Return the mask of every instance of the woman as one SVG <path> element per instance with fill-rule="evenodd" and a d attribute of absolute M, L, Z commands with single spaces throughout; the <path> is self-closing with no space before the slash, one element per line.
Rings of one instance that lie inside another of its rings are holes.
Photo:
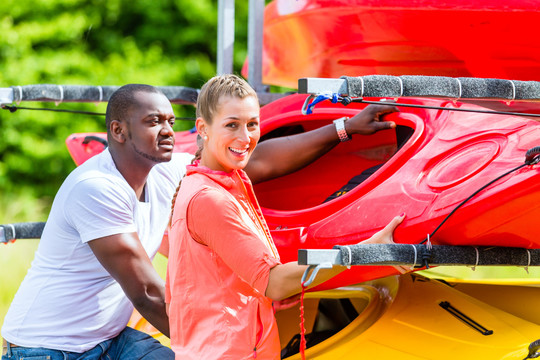
<path fill-rule="evenodd" d="M 198 158 L 188 169 L 177 196 L 169 234 L 170 246 L 166 296 L 170 319 L 171 345 L 178 359 L 280 359 L 280 346 L 276 323 L 271 302 L 287 298 L 301 291 L 301 277 L 306 267 L 293 262 L 282 265 L 252 188 L 251 182 L 243 171 L 260 137 L 258 100 L 255 91 L 242 79 L 234 75 L 222 75 L 210 79 L 202 88 L 198 99 L 196 128 L 203 141 Z M 404 219 L 400 216 L 395 218 L 387 227 L 365 242 L 392 242 L 393 229 Z M 319 272 L 313 287 L 344 271 L 343 266 Z"/>

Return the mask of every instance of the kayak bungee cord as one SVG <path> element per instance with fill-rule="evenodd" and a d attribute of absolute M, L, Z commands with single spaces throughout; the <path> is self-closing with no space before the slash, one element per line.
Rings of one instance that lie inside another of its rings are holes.
<path fill-rule="evenodd" d="M 377 101 L 365 100 L 361 98 L 342 97 L 337 94 L 318 94 L 310 104 L 309 101 L 313 96 L 307 97 L 301 112 L 305 115 L 313 114 L 313 107 L 318 103 L 325 100 L 329 100 L 333 103 L 340 103 L 346 106 L 353 102 L 360 103 L 382 105 L 401 107 L 416 108 L 438 110 L 478 113 L 515 116 L 538 117 L 540 118 L 540 114 L 515 112 L 476 109 L 464 108 L 453 108 L 436 106 L 413 104 L 404 104 L 391 101 L 383 101 L 385 100 Z"/>
<path fill-rule="evenodd" d="M 96 115 L 103 116 L 106 114 L 104 113 L 100 113 L 87 111 L 73 110 L 61 109 L 43 108 L 21 107 L 5 105 L 1 105 L 2 109 L 8 110 L 12 113 L 16 112 L 18 110 L 31 110 L 60 112 L 71 113 L 90 115 Z"/>
<path fill-rule="evenodd" d="M 465 199 L 452 210 L 431 233 L 425 239 L 420 242 L 420 244 L 423 244 L 430 241 L 430 240 L 434 235 L 449 218 L 462 206 L 483 190 L 499 180 L 504 177 L 526 166 L 534 165 L 540 162 L 540 146 L 537 146 L 528 150 L 526 153 L 526 158 L 524 163 L 504 173 L 481 187 Z M 423 257 L 423 263 L 417 267 L 425 267 L 429 269 L 428 261 L 429 255 L 428 253 L 427 255 Z"/>
<path fill-rule="evenodd" d="M 107 115 L 104 113 L 92 112 L 88 111 L 74 110 L 63 109 L 43 108 L 22 107 L 5 105 L 0 105 L 2 109 L 10 111 L 12 114 L 18 110 L 26 110 L 47 111 L 69 113 L 88 115 L 95 116 L 103 116 Z M 177 120 L 194 121 L 197 119 L 190 117 L 180 117 L 175 119 Z"/>
<path fill-rule="evenodd" d="M 371 101 L 360 99 L 351 99 L 351 102 L 370 104 L 387 105 L 392 105 L 398 107 L 418 108 L 425 109 L 441 110 L 462 112 L 481 113 L 487 114 L 506 115 L 517 116 L 536 117 L 540 118 L 540 114 L 513 112 L 498 111 L 494 110 L 485 110 L 465 108 L 451 108 L 445 107 L 424 105 L 414 104 L 404 104 L 385 101 Z"/>
<path fill-rule="evenodd" d="M 305 114 L 311 114 L 313 106 L 322 100 L 332 100 L 333 104 L 339 102 L 346 106 L 352 102 L 370 104 L 395 106 L 399 107 L 416 108 L 436 110 L 441 110 L 463 112 L 480 113 L 489 114 L 530 117 L 536 117 L 540 118 L 540 114 L 515 112 L 511 112 L 491 110 L 486 110 L 463 108 L 452 108 L 436 106 L 413 104 L 407 104 L 385 101 L 373 101 L 361 99 L 353 99 L 349 97 L 341 97 L 337 96 L 337 101 L 333 100 L 335 97 L 329 97 L 326 95 L 320 95 L 317 97 L 324 96 L 324 98 L 320 100 L 315 99 L 312 103 L 308 105 Z M 12 113 L 18 110 L 35 110 L 83 114 L 87 115 L 104 116 L 106 113 L 62 109 L 42 108 L 21 107 L 5 105 L 1 105 L 2 109 L 8 110 Z M 181 120 L 194 121 L 196 118 L 181 117 L 175 120 Z"/>
<path fill-rule="evenodd" d="M 512 169 L 492 180 L 478 189 L 454 208 L 437 227 L 433 231 L 428 237 L 420 242 L 422 244 L 431 239 L 434 235 L 439 229 L 448 219 L 452 215 L 462 206 L 483 190 L 500 179 L 510 174 L 511 173 L 520 169 L 528 164 L 524 163 Z"/>

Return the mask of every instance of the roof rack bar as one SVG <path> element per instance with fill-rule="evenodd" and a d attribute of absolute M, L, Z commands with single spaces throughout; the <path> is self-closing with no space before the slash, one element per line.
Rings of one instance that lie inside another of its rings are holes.
<path fill-rule="evenodd" d="M 456 78 L 436 76 L 405 75 L 401 76 L 379 75 L 368 75 L 358 77 L 352 77 L 344 76 L 338 79 L 316 78 L 302 78 L 298 80 L 298 87 L 299 93 L 310 94 L 315 94 L 329 93 L 359 98 L 366 97 L 388 97 L 392 98 L 407 97 L 427 97 L 444 98 L 456 100 L 463 99 L 477 99 L 517 101 L 524 100 L 540 101 L 540 81 L 526 81 L 480 78 Z"/>
<path fill-rule="evenodd" d="M 7 88 L 0 88 L 0 104 L 9 104 L 15 102 L 27 101 L 48 102 L 54 102 L 58 104 L 64 102 L 107 102 L 112 94 L 120 86 L 104 86 L 70 85 L 37 84 L 35 85 L 14 86 Z M 172 103 L 181 104 L 195 104 L 197 100 L 199 90 L 193 88 L 181 86 L 155 86 L 163 92 Z"/>
<path fill-rule="evenodd" d="M 427 245 L 419 244 L 359 244 L 347 246 L 340 246 L 336 249 L 323 250 L 319 249 L 299 249 L 298 254 L 298 263 L 302 265 L 317 265 L 329 263 L 333 265 L 357 265 L 384 266 L 388 265 L 417 266 L 421 267 L 427 264 L 431 266 L 484 266 L 491 265 L 528 267 L 529 266 L 540 266 L 540 249 L 533 249 L 502 247 L 487 247 L 434 245 L 430 249 Z"/>
<path fill-rule="evenodd" d="M 41 237 L 45 224 L 45 222 L 28 222 L 24 223 L 0 224 L 0 243 L 7 243 L 19 239 L 37 239 Z"/>
<path fill-rule="evenodd" d="M 344 79 L 318 78 L 300 78 L 298 81 L 298 93 L 305 94 L 309 94 L 334 93 L 345 96 L 348 95 L 348 90 L 347 81 Z"/>
<path fill-rule="evenodd" d="M 5 104 L 10 104 L 13 102 L 14 98 L 13 94 L 14 92 L 12 88 L 0 88 L 0 105 Z"/>

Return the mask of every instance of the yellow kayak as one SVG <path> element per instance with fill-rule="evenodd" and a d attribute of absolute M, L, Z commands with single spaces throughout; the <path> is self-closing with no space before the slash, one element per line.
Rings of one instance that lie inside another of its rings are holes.
<path fill-rule="evenodd" d="M 504 360 L 529 358 L 529 347 L 540 346 L 533 342 L 540 339 L 540 287 L 529 285 L 503 285 L 440 281 L 415 274 L 388 277 L 349 287 L 305 294 L 305 322 L 308 347 L 305 353 L 307 359 L 392 359 L 407 360 L 431 359 L 442 360 L 469 359 Z M 298 353 L 299 335 L 299 305 L 277 313 L 284 358 L 292 360 L 301 359 Z M 134 315 L 131 326 L 150 333 L 168 345 L 168 339 L 155 330 L 143 319 Z"/>
<path fill-rule="evenodd" d="M 334 335 L 306 350 L 306 359 L 438 359 L 523 359 L 528 356 L 530 344 L 540 338 L 540 312 L 537 307 L 540 299 L 540 288 L 531 286 L 504 286 L 462 283 L 457 286 L 411 274 L 398 277 L 390 277 L 352 287 L 315 294 L 309 294 L 310 298 L 317 297 L 348 298 L 359 314 L 356 318 Z M 298 354 L 287 359 L 301 359 Z"/>

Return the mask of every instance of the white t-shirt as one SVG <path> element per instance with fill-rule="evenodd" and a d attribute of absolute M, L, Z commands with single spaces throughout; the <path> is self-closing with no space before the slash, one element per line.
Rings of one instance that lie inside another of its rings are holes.
<path fill-rule="evenodd" d="M 27 347 L 42 347 L 75 352 L 83 352 L 103 341 L 114 337 L 124 329 L 134 308 L 120 286 L 102 266 L 94 255 L 87 242 L 94 239 L 121 233 L 137 232 L 141 242 L 150 257 L 154 257 L 160 245 L 168 222 L 171 209 L 171 200 L 176 188 L 193 156 L 189 154 L 175 154 L 170 162 L 155 165 L 148 175 L 145 191 L 146 202 L 140 202 L 132 189 L 115 167 L 110 151 L 106 150 L 75 169 L 66 179 L 56 196 L 32 265 L 18 291 L 5 318 L 1 334 L 8 342 Z"/>

